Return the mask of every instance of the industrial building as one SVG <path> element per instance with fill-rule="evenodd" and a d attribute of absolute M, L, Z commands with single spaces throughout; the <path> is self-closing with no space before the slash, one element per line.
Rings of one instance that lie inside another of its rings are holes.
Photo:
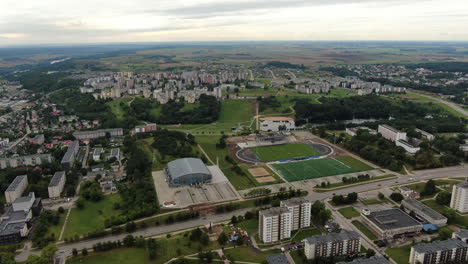
<path fill-rule="evenodd" d="M 407 136 L 405 132 L 402 132 L 390 126 L 386 125 L 379 125 L 378 128 L 378 132 L 385 138 L 393 142 L 395 142 L 399 140 L 406 140 L 407 138 Z"/>
<path fill-rule="evenodd" d="M 404 212 L 401 209 L 395 208 L 380 211 L 376 211 L 372 212 L 368 215 L 363 215 L 363 220 L 371 230 L 375 232 L 379 237 L 384 238 L 392 238 L 397 237 L 400 235 L 415 233 L 417 233 L 421 231 L 423 227 L 421 223 Z"/>
<path fill-rule="evenodd" d="M 193 158 L 185 158 L 181 159 L 175 160 L 168 163 L 165 171 L 166 171 L 167 178 L 169 183 L 174 186 L 184 186 L 203 183 L 207 183 L 211 182 L 212 177 L 211 173 L 201 159 Z"/>
<path fill-rule="evenodd" d="M 468 260 L 468 244 L 460 240 L 456 239 L 450 239 L 446 240 L 439 240 L 429 243 L 423 243 L 416 245 L 411 248 L 409 264 L 419 264 L 446 263 L 450 261 L 457 262 L 462 262 Z"/>
<path fill-rule="evenodd" d="M 336 264 L 391 264 L 391 262 L 389 260 L 382 256 L 372 256 L 374 257 L 366 258 L 362 258 L 356 259 L 352 261 L 348 262 L 339 262 Z"/>
<path fill-rule="evenodd" d="M 280 241 L 291 237 L 291 232 L 292 214 L 288 208 L 284 207 L 275 207 L 269 209 L 263 210 L 259 212 L 259 236 L 261 240 L 265 243 L 272 243 Z"/>
<path fill-rule="evenodd" d="M 12 204 L 12 206 L 7 207 L 5 212 L 0 219 L 0 245 L 12 244 L 19 243 L 22 239 L 27 237 L 30 231 L 31 227 L 31 219 L 35 216 L 39 215 L 42 208 L 41 199 L 35 197 L 34 193 L 30 193 L 28 196 L 22 197 L 17 198 Z"/>
<path fill-rule="evenodd" d="M 296 129 L 295 128 L 295 122 L 294 118 L 288 117 L 263 117 L 265 118 L 261 118 L 260 129 L 260 130 L 265 132 L 272 131 L 278 132 L 279 131 L 283 130 L 287 131 Z"/>
<path fill-rule="evenodd" d="M 8 187 L 5 192 L 6 203 L 12 203 L 18 198 L 22 195 L 28 184 L 28 182 L 27 175 L 22 175 L 15 177 L 15 178 Z"/>
<path fill-rule="evenodd" d="M 464 182 L 453 185 L 450 207 L 461 213 L 468 213 L 468 180 L 464 181 Z"/>
<path fill-rule="evenodd" d="M 304 252 L 307 259 L 313 259 L 317 257 L 327 257 L 349 255 L 353 255 L 359 253 L 361 245 L 361 238 L 357 232 L 353 231 L 346 231 L 339 233 L 332 233 L 325 235 L 318 235 L 307 238 L 303 240 L 304 244 Z"/>
<path fill-rule="evenodd" d="M 61 161 L 61 164 L 64 169 L 71 169 L 73 166 L 77 154 L 79 150 L 79 142 L 78 140 L 74 140 L 69 146 Z"/>
<path fill-rule="evenodd" d="M 362 126 L 360 127 L 346 128 L 345 132 L 349 135 L 354 137 L 355 136 L 356 136 L 358 131 L 360 130 L 364 130 L 369 132 L 369 133 L 373 135 L 377 134 L 377 131 L 374 130 L 364 126 Z"/>
<path fill-rule="evenodd" d="M 447 218 L 421 202 L 415 199 L 407 199 L 403 200 L 402 205 L 404 209 L 407 213 L 414 212 L 416 218 L 418 218 L 427 222 L 428 223 L 433 224 L 439 227 L 445 226 L 447 223 Z"/>
<path fill-rule="evenodd" d="M 81 140 L 88 139 L 94 139 L 102 137 L 104 137 L 108 134 L 112 137 L 118 137 L 123 136 L 123 129 L 121 128 L 113 128 L 109 129 L 104 129 L 88 131 L 81 131 L 73 132 L 73 136 L 77 139 Z"/>
<path fill-rule="evenodd" d="M 49 184 L 48 189 L 49 198 L 59 198 L 64 188 L 66 180 L 66 175 L 65 171 L 59 171 L 54 174 Z"/>
<path fill-rule="evenodd" d="M 289 209 L 292 215 L 292 221 L 291 230 L 298 230 L 298 229 L 310 227 L 311 223 L 311 207 L 312 205 L 311 201 L 304 198 L 292 198 L 292 199 L 281 201 L 280 206 L 285 207 Z"/>

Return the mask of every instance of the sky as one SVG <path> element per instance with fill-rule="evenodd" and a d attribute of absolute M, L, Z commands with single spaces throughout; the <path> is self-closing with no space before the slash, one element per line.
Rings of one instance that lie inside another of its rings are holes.
<path fill-rule="evenodd" d="M 216 41 L 269 40 L 410 40 L 445 41 L 468 41 L 468 7 L 467 0 L 189 0 L 22 0 L 0 0 L 0 46 L 19 45 L 130 42 Z"/>

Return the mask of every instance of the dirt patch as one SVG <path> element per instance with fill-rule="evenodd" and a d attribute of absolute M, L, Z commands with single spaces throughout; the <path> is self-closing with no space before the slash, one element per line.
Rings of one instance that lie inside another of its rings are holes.
<path fill-rule="evenodd" d="M 274 182 L 276 181 L 274 177 L 270 176 L 266 176 L 268 177 L 256 177 L 257 182 L 262 183 L 270 182 Z"/>
<path fill-rule="evenodd" d="M 254 168 L 248 169 L 249 172 L 252 176 L 257 177 L 261 177 L 270 176 L 270 174 L 267 170 L 262 167 L 257 167 L 259 168 Z"/>

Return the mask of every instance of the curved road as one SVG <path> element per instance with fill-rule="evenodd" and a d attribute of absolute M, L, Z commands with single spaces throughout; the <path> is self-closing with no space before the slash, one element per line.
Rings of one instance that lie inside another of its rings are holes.
<path fill-rule="evenodd" d="M 452 102 L 444 100 L 438 97 L 430 96 L 425 94 L 414 92 L 416 93 L 420 96 L 426 97 L 426 98 L 435 100 L 439 102 L 448 106 L 454 110 L 458 112 L 466 117 L 468 117 L 468 111 L 464 109 L 456 104 Z"/>

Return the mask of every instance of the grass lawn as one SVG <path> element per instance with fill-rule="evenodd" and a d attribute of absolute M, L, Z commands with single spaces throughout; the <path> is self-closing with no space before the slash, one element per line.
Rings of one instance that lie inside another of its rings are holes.
<path fill-rule="evenodd" d="M 66 209 L 65 212 L 62 214 L 60 214 L 59 223 L 58 225 L 53 225 L 49 226 L 47 233 L 50 234 L 54 234 L 55 239 L 58 240 L 66 217 L 67 211 Z"/>
<path fill-rule="evenodd" d="M 240 175 L 236 173 L 230 169 L 233 165 L 226 161 L 225 158 L 229 153 L 227 148 L 223 149 L 216 148 L 216 144 L 219 140 L 220 136 L 196 136 L 197 143 L 201 145 L 204 150 L 213 162 L 216 162 L 216 159 L 219 158 L 219 166 L 222 171 L 237 190 L 241 190 L 259 186 L 282 182 L 280 178 L 274 173 L 271 175 L 278 181 L 262 184 L 257 182 L 254 177 L 249 174 L 247 170 L 249 166 L 243 165 L 239 165 L 243 171 L 244 171 L 245 175 Z"/>
<path fill-rule="evenodd" d="M 360 201 L 365 205 L 372 205 L 385 203 L 389 202 L 386 198 L 382 200 L 377 198 L 373 198 L 375 199 L 364 199 Z"/>
<path fill-rule="evenodd" d="M 320 235 L 321 233 L 321 231 L 319 229 L 315 228 L 310 228 L 306 229 L 302 229 L 300 230 L 293 236 L 292 241 L 293 242 L 299 242 L 306 238 L 316 235 Z"/>
<path fill-rule="evenodd" d="M 423 183 L 416 183 L 408 185 L 406 186 L 421 194 L 422 193 L 424 189 L 425 183 L 421 182 Z M 423 199 L 427 198 L 431 198 L 435 196 L 437 192 L 431 195 L 425 196 L 421 195 L 422 200 Z"/>
<path fill-rule="evenodd" d="M 272 166 L 275 170 L 289 181 L 294 181 L 324 177 L 350 173 L 356 172 L 361 170 L 356 170 L 351 167 L 352 166 L 345 164 L 349 161 L 339 161 L 335 159 L 331 158 L 326 158 L 322 159 L 314 159 L 297 162 L 282 163 L 278 164 L 273 164 Z"/>
<path fill-rule="evenodd" d="M 405 264 L 409 263 L 409 261 L 410 253 L 412 245 L 411 244 L 400 247 L 396 247 L 390 248 L 385 251 L 385 253 L 397 263 L 400 264 Z"/>
<path fill-rule="evenodd" d="M 335 159 L 342 162 L 352 168 L 353 170 L 358 171 L 365 171 L 374 169 L 374 168 L 350 156 L 339 156 L 341 157 L 336 157 Z"/>
<path fill-rule="evenodd" d="M 360 214 L 355 208 L 351 207 L 346 207 L 338 210 L 342 215 L 348 219 L 353 219 L 351 218 L 356 217 L 360 216 Z"/>
<path fill-rule="evenodd" d="M 353 220 L 352 223 L 353 225 L 363 233 L 370 239 L 372 240 L 376 240 L 377 238 L 378 237 L 361 222 L 357 220 Z"/>
<path fill-rule="evenodd" d="M 261 263 L 266 260 L 266 257 L 270 255 L 281 253 L 281 250 L 277 249 L 273 250 L 263 251 L 258 252 L 249 247 L 243 246 L 225 250 L 224 252 L 226 256 L 229 256 L 233 258 L 233 260 L 238 261 Z"/>
<path fill-rule="evenodd" d="M 113 194 L 111 195 L 105 195 L 103 199 L 97 202 L 84 201 L 84 208 L 82 209 L 73 208 L 70 214 L 65 230 L 63 238 L 73 238 L 76 234 L 81 236 L 91 232 L 104 229 L 104 220 L 114 215 L 118 215 L 120 212 L 113 209 L 113 204 L 122 200 L 119 194 Z"/>
<path fill-rule="evenodd" d="M 237 223 L 235 226 L 242 229 L 242 230 L 246 231 L 250 234 L 251 234 L 258 231 L 258 228 L 259 224 L 258 219 L 253 219 L 249 220 L 245 220 L 240 223 Z"/>
<path fill-rule="evenodd" d="M 296 144 L 289 144 L 272 146 L 260 147 L 250 149 L 257 155 L 260 160 L 265 161 L 273 161 L 285 159 L 304 157 L 313 156 L 320 156 L 321 154 L 316 150 L 309 145 L 302 143 Z"/>
<path fill-rule="evenodd" d="M 221 106 L 221 111 L 217 123 L 233 123 L 231 124 L 250 122 L 253 117 L 254 113 L 254 106 L 255 104 L 254 100 L 223 100 Z"/>
<path fill-rule="evenodd" d="M 290 254 L 296 264 L 307 264 L 308 262 L 304 260 L 304 250 L 303 249 L 299 250 L 291 251 Z"/>
<path fill-rule="evenodd" d="M 117 119 L 123 119 L 126 113 L 125 112 L 120 105 L 122 102 L 126 104 L 127 104 L 134 98 L 130 97 L 126 97 L 124 98 L 116 99 L 105 103 L 111 108 L 112 113 L 116 116 Z"/>

